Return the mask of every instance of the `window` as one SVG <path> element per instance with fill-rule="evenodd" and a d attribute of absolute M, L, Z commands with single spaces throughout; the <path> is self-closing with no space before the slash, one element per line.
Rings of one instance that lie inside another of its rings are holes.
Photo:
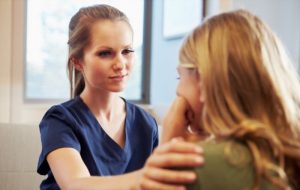
<path fill-rule="evenodd" d="M 26 100 L 54 100 L 67 99 L 70 97 L 69 90 L 69 82 L 67 76 L 67 71 L 66 67 L 67 63 L 68 49 L 67 43 L 68 37 L 68 24 L 71 17 L 80 7 L 103 3 L 111 5 L 123 11 L 129 18 L 134 30 L 134 46 L 136 54 L 135 69 L 126 89 L 122 94 L 127 99 L 140 101 L 143 97 L 142 96 L 143 67 L 142 63 L 143 53 L 143 29 L 144 7 L 144 1 L 140 0 L 89 0 L 60 0 L 27 0 L 27 21 L 26 44 L 25 89 L 24 95 Z"/>

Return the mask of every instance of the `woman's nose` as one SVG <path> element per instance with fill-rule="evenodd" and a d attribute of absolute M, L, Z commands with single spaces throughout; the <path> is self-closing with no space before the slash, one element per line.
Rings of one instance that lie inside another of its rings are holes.
<path fill-rule="evenodd" d="M 122 56 L 124 55 L 118 55 L 117 57 L 116 55 L 116 59 L 115 62 L 113 66 L 114 69 L 120 69 L 121 70 L 122 68 L 123 70 L 126 64 L 126 59 Z"/>

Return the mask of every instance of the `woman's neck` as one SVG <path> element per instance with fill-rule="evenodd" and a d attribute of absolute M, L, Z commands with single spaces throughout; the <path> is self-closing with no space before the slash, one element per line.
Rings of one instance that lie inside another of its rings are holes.
<path fill-rule="evenodd" d="M 97 118 L 105 118 L 106 120 L 110 120 L 113 116 L 113 114 L 118 114 L 118 113 L 123 106 L 122 107 L 122 102 L 123 102 L 119 96 L 115 93 L 110 92 L 108 93 L 90 93 L 85 90 L 81 93 L 80 97 L 89 108 L 92 112 Z"/>

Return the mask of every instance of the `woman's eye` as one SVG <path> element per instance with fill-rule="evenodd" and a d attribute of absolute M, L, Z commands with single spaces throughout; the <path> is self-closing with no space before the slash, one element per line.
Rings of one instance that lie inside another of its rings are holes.
<path fill-rule="evenodd" d="M 123 52 L 121 53 L 126 55 L 134 52 L 134 50 L 132 49 L 126 49 L 122 51 Z"/>
<path fill-rule="evenodd" d="M 97 54 L 101 57 L 107 57 L 112 55 L 113 53 L 110 51 L 102 51 Z"/>

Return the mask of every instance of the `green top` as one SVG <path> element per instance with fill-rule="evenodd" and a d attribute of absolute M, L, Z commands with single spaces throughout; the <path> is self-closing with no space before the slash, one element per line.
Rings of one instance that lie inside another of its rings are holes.
<path fill-rule="evenodd" d="M 230 140 L 232 141 L 225 141 L 219 142 L 209 141 L 197 143 L 204 149 L 204 154 L 205 162 L 203 166 L 195 168 L 194 169 L 197 174 L 198 179 L 194 184 L 188 185 L 188 190 L 251 190 L 253 186 L 254 182 L 255 173 L 254 168 L 252 157 L 250 150 L 243 144 L 236 141 Z M 265 190 L 278 190 L 279 188 L 273 186 L 269 183 L 266 180 L 262 179 L 260 189 Z"/>

